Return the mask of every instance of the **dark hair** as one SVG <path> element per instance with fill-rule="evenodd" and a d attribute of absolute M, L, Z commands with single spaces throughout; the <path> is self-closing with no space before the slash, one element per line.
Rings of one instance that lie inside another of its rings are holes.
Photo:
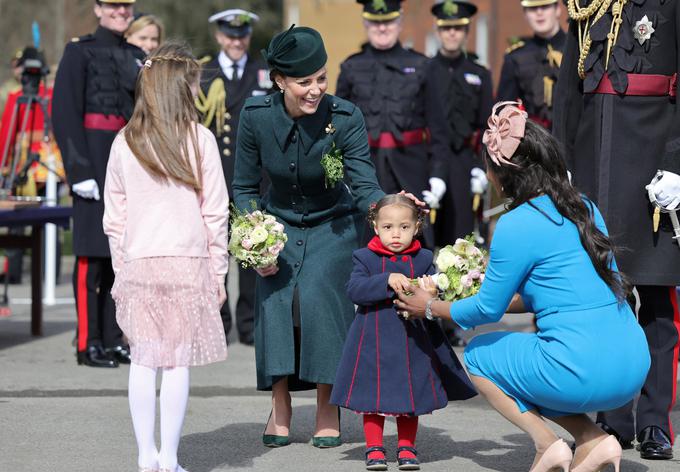
<path fill-rule="evenodd" d="M 425 210 L 415 204 L 415 202 L 406 196 L 399 194 L 388 194 L 383 197 L 377 202 L 371 205 L 368 212 L 367 219 L 371 226 L 374 226 L 378 217 L 379 211 L 383 208 L 390 205 L 397 205 L 407 207 L 412 211 L 413 217 L 416 221 L 418 226 L 418 230 L 417 235 L 419 235 L 426 224 L 426 218 L 427 214 Z"/>
<path fill-rule="evenodd" d="M 533 206 L 530 200 L 542 194 L 549 196 L 560 214 L 576 225 L 583 246 L 590 258 L 598 274 L 612 290 L 620 302 L 624 301 L 633 288 L 624 274 L 615 272 L 612 268 L 615 247 L 608 237 L 596 227 L 593 214 L 594 208 L 570 182 L 560 145 L 545 128 L 527 120 L 525 134 L 511 160 L 517 166 L 507 165 L 497 165 L 490 159 L 485 147 L 482 153 L 488 169 L 494 174 L 506 197 L 512 199 L 507 208 L 512 209 L 528 202 Z"/>

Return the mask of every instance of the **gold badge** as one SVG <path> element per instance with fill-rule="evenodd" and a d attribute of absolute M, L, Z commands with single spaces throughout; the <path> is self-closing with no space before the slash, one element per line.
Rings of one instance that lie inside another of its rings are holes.
<path fill-rule="evenodd" d="M 325 129 L 325 132 L 328 134 L 334 134 L 336 130 L 336 129 L 333 124 L 334 123 L 329 123 Z"/>

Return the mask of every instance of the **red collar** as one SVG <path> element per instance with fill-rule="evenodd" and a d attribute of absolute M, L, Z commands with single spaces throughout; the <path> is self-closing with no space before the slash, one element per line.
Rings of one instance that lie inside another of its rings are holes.
<path fill-rule="evenodd" d="M 378 236 L 374 236 L 367 246 L 368 248 L 377 254 L 385 256 L 393 256 L 396 254 L 391 251 L 384 246 L 380 240 Z M 418 252 L 422 248 L 421 244 L 419 240 L 413 240 L 409 247 L 399 253 L 400 254 L 410 254 Z"/>

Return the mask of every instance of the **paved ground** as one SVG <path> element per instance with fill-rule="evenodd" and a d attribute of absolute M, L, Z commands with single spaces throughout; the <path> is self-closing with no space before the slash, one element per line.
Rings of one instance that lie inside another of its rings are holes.
<path fill-rule="evenodd" d="M 45 315 L 45 337 L 32 339 L 29 334 L 29 306 L 21 303 L 28 295 L 28 286 L 10 286 L 13 315 L 0 321 L 0 472 L 33 472 L 45 470 L 52 472 L 135 472 L 136 451 L 126 400 L 127 367 L 111 370 L 77 367 L 73 353 L 74 309 L 70 304 L 47 307 Z M 191 472 L 243 470 L 266 471 L 363 471 L 363 446 L 359 418 L 351 414 L 344 414 L 342 422 L 344 445 L 336 449 L 321 451 L 308 444 L 313 433 L 314 399 L 312 394 L 295 394 L 291 446 L 275 450 L 265 449 L 259 440 L 269 409 L 269 397 L 254 390 L 253 349 L 235 344 L 230 347 L 228 361 L 193 370 L 191 397 L 180 450 L 180 462 Z M 424 471 L 471 471 L 526 472 L 533 456 L 529 438 L 504 420 L 480 399 L 465 402 L 452 404 L 444 410 L 422 418 L 418 444 Z M 676 460 L 656 463 L 641 461 L 635 451 L 626 451 L 622 470 L 628 472 L 656 471 L 668 472 L 680 470 L 680 447 L 676 446 Z M 393 421 L 389 421 L 386 430 L 386 445 L 393 459 L 396 446 L 396 429 Z M 515 315 L 508 319 L 507 329 L 529 329 L 529 318 Z M 58 297 L 71 297 L 70 285 L 66 283 L 58 287 Z M 676 424 L 680 426 L 680 409 L 676 407 L 672 415 Z M 396 470 L 396 464 L 390 463 L 390 470 Z M 66 282 L 70 279 L 68 274 L 61 278 Z"/>

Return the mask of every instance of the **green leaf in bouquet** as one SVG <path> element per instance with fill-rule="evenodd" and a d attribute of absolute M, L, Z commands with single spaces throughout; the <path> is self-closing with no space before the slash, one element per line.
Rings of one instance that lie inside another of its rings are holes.
<path fill-rule="evenodd" d="M 336 146 L 335 142 L 333 142 L 329 151 L 322 156 L 321 160 L 321 164 L 324 170 L 325 176 L 325 184 L 326 188 L 335 186 L 337 182 L 341 181 L 344 177 L 344 157 L 342 151 L 338 148 Z"/>

